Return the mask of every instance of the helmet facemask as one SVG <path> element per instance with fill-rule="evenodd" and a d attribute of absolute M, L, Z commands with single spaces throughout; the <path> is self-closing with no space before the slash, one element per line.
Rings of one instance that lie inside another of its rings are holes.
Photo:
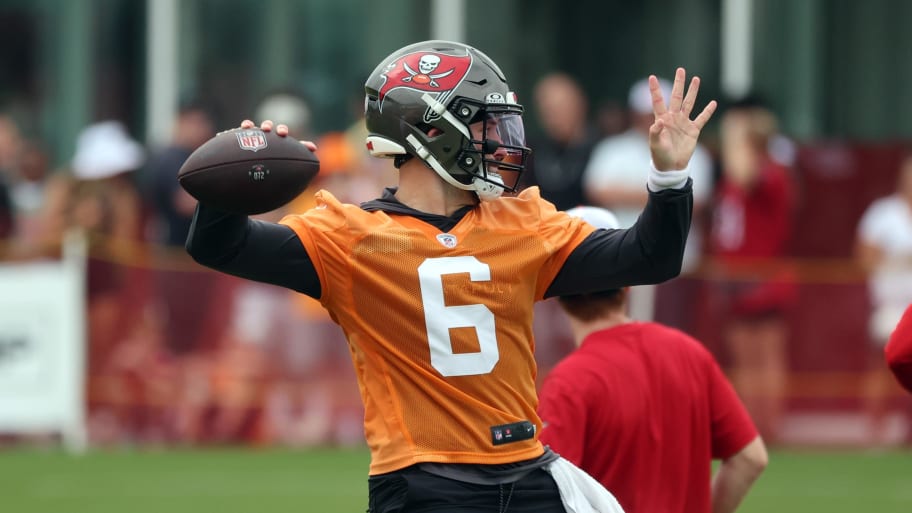
<path fill-rule="evenodd" d="M 448 183 L 458 188 L 476 192 L 481 199 L 494 199 L 506 191 L 515 192 L 531 150 L 525 146 L 522 107 L 515 103 L 506 103 L 501 94 L 491 93 L 488 98 L 495 100 L 488 103 L 461 97 L 454 99 L 448 109 L 428 94 L 422 98 L 438 117 L 429 125 L 438 131 L 429 131 L 423 143 L 411 134 L 407 139 L 418 157 L 422 159 Z"/>
<path fill-rule="evenodd" d="M 482 103 L 468 98 L 456 98 L 451 109 L 468 127 L 469 136 L 465 140 L 455 164 L 463 171 L 471 175 L 475 189 L 484 200 L 486 196 L 500 196 L 504 191 L 515 192 L 531 150 L 525 146 L 524 127 L 522 121 L 522 107 L 516 104 L 498 103 Z M 502 98 L 501 94 L 495 97 Z"/>

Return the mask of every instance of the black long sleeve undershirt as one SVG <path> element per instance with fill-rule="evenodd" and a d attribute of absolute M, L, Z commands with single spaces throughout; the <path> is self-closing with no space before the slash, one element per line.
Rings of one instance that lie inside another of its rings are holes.
<path fill-rule="evenodd" d="M 546 297 L 584 293 L 636 285 L 660 283 L 679 275 L 692 211 L 692 184 L 690 180 L 684 188 L 650 192 L 647 204 L 637 223 L 628 230 L 596 230 L 573 251 L 546 292 Z M 244 278 L 289 288 L 318 299 L 322 293 L 317 271 L 297 235 L 287 226 L 255 220 L 242 215 L 226 213 L 199 204 L 195 213 L 186 244 L 187 251 L 198 263 L 217 270 Z M 453 218 L 423 214 L 398 203 L 388 210 L 414 215 L 446 231 L 456 223 Z M 382 199 L 371 203 L 371 208 L 383 208 L 383 201 L 392 202 L 390 193 Z"/>

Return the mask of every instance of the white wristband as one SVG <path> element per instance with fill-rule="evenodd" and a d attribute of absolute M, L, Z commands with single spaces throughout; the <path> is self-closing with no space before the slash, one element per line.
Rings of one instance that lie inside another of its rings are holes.
<path fill-rule="evenodd" d="M 689 177 L 689 169 L 666 171 L 658 171 L 655 167 L 654 163 L 650 160 L 650 169 L 647 180 L 647 186 L 650 191 L 655 192 L 667 189 L 680 189 L 685 186 Z"/>

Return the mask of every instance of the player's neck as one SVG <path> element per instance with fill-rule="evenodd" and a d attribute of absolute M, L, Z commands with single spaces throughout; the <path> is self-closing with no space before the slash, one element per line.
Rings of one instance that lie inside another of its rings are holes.
<path fill-rule="evenodd" d="M 446 183 L 431 170 L 427 168 L 420 162 L 414 160 L 404 164 L 400 170 L 400 176 L 396 198 L 402 203 L 412 208 L 426 213 L 449 216 L 464 206 L 477 204 L 478 200 L 474 193 L 456 188 Z"/>
<path fill-rule="evenodd" d="M 623 311 L 616 311 L 607 316 L 601 317 L 591 321 L 582 321 L 576 318 L 570 317 L 570 323 L 572 332 L 577 346 L 581 344 L 584 338 L 591 333 L 616 327 L 632 322 L 632 319 L 627 316 Z"/>

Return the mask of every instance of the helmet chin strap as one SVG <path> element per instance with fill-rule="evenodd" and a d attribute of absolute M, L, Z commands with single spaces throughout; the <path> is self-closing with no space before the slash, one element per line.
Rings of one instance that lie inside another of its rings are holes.
<path fill-rule="evenodd" d="M 470 185 L 463 184 L 459 182 L 446 171 L 436 158 L 429 151 L 413 134 L 406 135 L 406 140 L 414 149 L 418 157 L 425 161 L 435 172 L 449 184 L 459 189 L 471 191 L 475 189 L 474 183 Z"/>
<path fill-rule="evenodd" d="M 502 178 L 496 173 L 486 173 L 489 179 L 500 184 L 490 182 L 475 176 L 470 185 L 463 184 L 454 179 L 450 173 L 446 171 L 436 158 L 422 145 L 414 135 L 410 134 L 405 139 L 415 150 L 418 156 L 428 163 L 432 169 L 448 183 L 462 190 L 475 191 L 481 200 L 491 200 L 500 197 L 504 191 Z M 465 124 L 459 121 L 452 113 L 447 110 L 445 105 L 426 92 L 421 98 L 429 107 L 431 111 L 441 117 L 462 134 L 466 139 L 471 140 L 471 134 Z M 480 168 L 485 165 L 483 157 L 478 164 Z"/>

